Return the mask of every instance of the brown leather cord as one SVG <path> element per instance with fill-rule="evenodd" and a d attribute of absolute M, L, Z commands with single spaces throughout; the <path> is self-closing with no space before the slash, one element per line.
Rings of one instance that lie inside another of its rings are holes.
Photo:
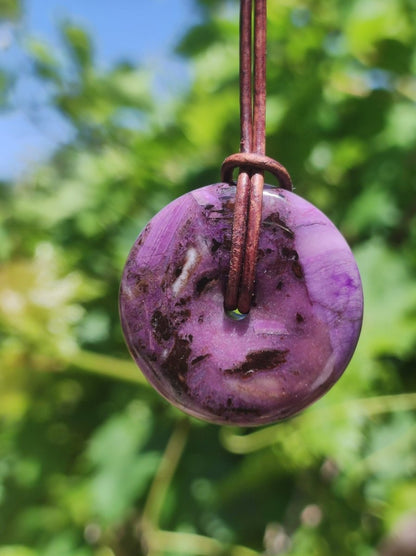
<path fill-rule="evenodd" d="M 240 17 L 240 128 L 241 134 L 240 153 L 232 155 L 225 160 L 222 167 L 222 180 L 228 182 L 232 182 L 233 169 L 238 166 L 240 171 L 237 183 L 229 274 L 224 303 L 225 309 L 231 311 L 237 310 L 244 314 L 248 313 L 251 306 L 254 290 L 259 236 L 261 223 L 264 170 L 268 170 L 278 178 L 281 187 L 291 190 L 292 186 L 290 176 L 283 166 L 265 155 L 266 73 L 266 48 L 267 0 L 254 0 L 254 48 L 252 44 L 252 24 L 253 0 L 241 0 Z M 254 54 L 254 67 L 252 76 L 252 50 Z"/>
<path fill-rule="evenodd" d="M 237 184 L 233 224 L 232 243 L 228 281 L 225 294 L 224 305 L 226 310 L 235 310 L 238 305 L 238 299 L 241 276 L 242 272 L 248 220 L 248 207 L 250 195 L 250 183 L 251 175 L 246 171 L 240 170 Z M 242 0 L 240 10 L 240 138 L 240 153 L 250 153 L 252 149 L 252 78 L 251 74 L 252 58 L 251 54 L 252 48 L 252 0 Z"/>
<path fill-rule="evenodd" d="M 235 153 L 235 154 L 228 156 L 223 162 L 221 169 L 221 178 L 223 182 L 232 183 L 233 181 L 233 170 L 238 167 L 240 168 L 244 168 L 247 173 L 251 170 L 266 171 L 270 173 L 276 177 L 281 188 L 292 191 L 293 187 L 290 175 L 284 166 L 272 158 L 254 153 Z"/>

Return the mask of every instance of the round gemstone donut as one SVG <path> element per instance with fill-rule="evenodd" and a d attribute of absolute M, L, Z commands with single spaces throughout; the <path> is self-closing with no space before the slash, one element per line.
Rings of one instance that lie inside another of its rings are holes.
<path fill-rule="evenodd" d="M 342 235 L 326 216 L 310 203 L 295 194 L 282 189 L 265 186 L 254 299 L 250 313 L 243 320 L 235 320 L 224 311 L 224 294 L 229 264 L 235 187 L 224 183 L 199 188 L 177 199 L 161 210 L 148 224 L 138 237 L 130 253 L 125 267 L 120 290 L 120 311 L 123 330 L 131 354 L 146 377 L 161 395 L 188 414 L 214 423 L 253 426 L 270 423 L 292 416 L 320 397 L 340 378 L 354 351 L 361 330 L 363 302 L 360 276 L 351 251 Z"/>

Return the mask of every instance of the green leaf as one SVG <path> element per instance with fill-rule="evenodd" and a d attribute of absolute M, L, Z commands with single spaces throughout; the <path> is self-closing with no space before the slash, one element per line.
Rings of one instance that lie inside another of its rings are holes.
<path fill-rule="evenodd" d="M 74 61 L 83 69 L 85 69 L 91 65 L 92 61 L 92 45 L 89 37 L 85 30 L 71 23 L 67 22 L 61 28 L 62 34 L 69 48 Z"/>
<path fill-rule="evenodd" d="M 156 471 L 159 454 L 153 451 L 148 452 L 144 451 L 144 447 L 152 431 L 152 419 L 149 409 L 142 403 L 133 401 L 124 413 L 112 417 L 95 433 L 88 447 L 88 457 L 94 468 L 94 472 L 90 483 L 93 513 L 105 522 L 120 521 L 130 507 L 134 500 L 142 495 L 150 479 Z"/>
<path fill-rule="evenodd" d="M 20 0 L 0 0 L 0 18 L 5 19 L 16 20 L 20 18 L 21 14 L 22 8 Z"/>
<path fill-rule="evenodd" d="M 350 43 L 353 52 L 359 56 L 371 54 L 376 43 L 384 39 L 395 39 L 403 42 L 410 38 L 412 30 L 411 25 L 403 4 L 394 0 L 385 0 L 382 4 L 376 0 L 361 0 L 355 2 L 346 23 L 346 35 Z"/>
<path fill-rule="evenodd" d="M 403 355 L 413 346 L 416 339 L 416 321 L 414 317 L 416 306 L 416 284 L 405 264 L 400 251 L 395 252 L 385 247 L 380 240 L 374 239 L 356 250 L 357 261 L 362 276 L 365 302 L 364 318 L 359 350 L 363 353 L 370 354 L 374 357 L 388 353 Z"/>

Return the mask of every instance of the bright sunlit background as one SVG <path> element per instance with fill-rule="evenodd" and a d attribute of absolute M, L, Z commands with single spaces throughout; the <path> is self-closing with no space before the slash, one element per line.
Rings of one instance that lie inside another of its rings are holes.
<path fill-rule="evenodd" d="M 358 348 L 343 376 L 327 395 L 294 419 L 259 429 L 219 427 L 182 416 L 150 388 L 126 351 L 118 315 L 118 290 L 124 263 L 137 234 L 157 211 L 184 192 L 218 181 L 222 160 L 239 148 L 238 69 L 238 0 L 73 0 L 0 0 L 0 556 L 415 556 L 416 550 L 416 165 L 416 0 L 268 0 L 267 154 L 283 163 L 291 174 L 297 193 L 316 205 L 335 222 L 352 247 L 362 275 L 365 298 L 364 324 Z"/>
<path fill-rule="evenodd" d="M 173 95 L 183 89 L 183 84 L 188 82 L 187 65 L 172 54 L 172 50 L 186 27 L 199 20 L 195 7 L 190 0 L 153 0 L 149 2 L 122 0 L 116 2 L 92 0 L 74 0 L 69 3 L 64 0 L 30 0 L 24 4 L 21 18 L 15 22 L 4 22 L 0 31 L 0 57 L 2 66 L 11 70 L 16 74 L 17 81 L 11 96 L 12 110 L 0 116 L 0 178 L 16 178 L 33 163 L 45 160 L 50 153 L 73 137 L 73 130 L 64 119 L 57 114 L 50 102 L 50 91 L 36 79 L 31 70 L 26 50 L 32 41 L 46 41 L 57 56 L 62 56 L 62 38 L 59 32 L 59 25 L 68 22 L 79 25 L 94 36 L 94 60 L 97 68 L 108 69 L 115 63 L 125 60 L 137 65 L 142 65 L 152 71 L 155 82 L 154 92 L 164 97 Z"/>

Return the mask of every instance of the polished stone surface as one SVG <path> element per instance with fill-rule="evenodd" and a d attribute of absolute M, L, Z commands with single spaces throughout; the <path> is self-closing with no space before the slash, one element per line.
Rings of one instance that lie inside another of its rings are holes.
<path fill-rule="evenodd" d="M 284 190 L 270 187 L 265 187 L 254 305 L 244 320 L 233 320 L 223 311 L 223 297 L 229 261 L 235 187 L 224 184 L 216 184 L 195 190 L 175 200 L 156 215 L 139 236 L 130 253 L 124 271 L 120 293 L 120 312 L 123 329 L 130 352 L 151 384 L 169 401 L 191 415 L 220 424 L 259 425 L 277 421 L 295 414 L 324 394 L 340 378 L 354 351 L 361 328 L 363 302 L 360 276 L 352 254 L 341 234 L 322 212 L 299 196 Z"/>

